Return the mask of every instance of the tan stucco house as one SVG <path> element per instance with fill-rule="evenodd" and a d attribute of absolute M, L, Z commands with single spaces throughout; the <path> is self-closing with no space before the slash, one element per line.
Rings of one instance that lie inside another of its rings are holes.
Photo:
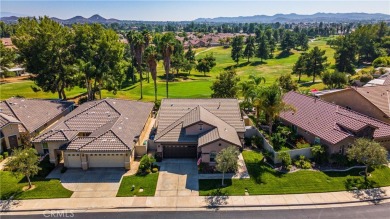
<path fill-rule="evenodd" d="M 216 154 L 223 149 L 231 145 L 241 148 L 245 130 L 244 124 L 237 99 L 163 99 L 161 104 L 156 123 L 157 129 L 157 133 L 154 140 L 157 150 L 156 156 L 163 158 L 192 158 L 201 159 L 201 162 L 214 164 Z"/>
<path fill-rule="evenodd" d="M 47 131 L 36 137 L 33 141 L 34 145 L 38 152 L 42 154 L 49 153 L 50 158 L 50 162 L 57 164 L 63 159 L 65 167 L 86 169 L 94 167 L 123 167 L 130 170 L 130 163 L 135 155 L 135 146 L 141 145 L 139 137 L 143 131 L 152 114 L 154 103 L 149 103 L 134 101 L 115 99 L 105 99 L 87 102 L 81 105 L 65 117 L 60 120 Z"/>
<path fill-rule="evenodd" d="M 352 110 L 377 119 L 390 124 L 390 84 L 388 85 L 379 86 L 363 87 L 353 87 L 345 89 L 336 90 L 332 90 L 325 92 L 318 92 L 314 93 L 314 95 L 325 101 L 333 103 L 347 108 Z"/>
<path fill-rule="evenodd" d="M 50 126 L 58 120 L 70 112 L 73 108 L 74 103 L 72 102 L 55 100 L 29 99 L 21 98 L 10 98 L 0 102 L 0 122 L 1 152 L 21 145 L 21 134 L 26 134 L 31 137 L 35 136 Z"/>
<path fill-rule="evenodd" d="M 291 127 L 300 135 L 312 144 L 320 144 L 328 146 L 328 153 L 345 153 L 347 148 L 358 138 L 363 137 L 373 139 L 381 144 L 390 151 L 390 125 L 384 122 L 332 103 L 327 102 L 316 97 L 308 96 L 291 91 L 284 96 L 283 101 L 297 109 L 294 111 L 281 112 L 279 120 L 283 123 Z"/>

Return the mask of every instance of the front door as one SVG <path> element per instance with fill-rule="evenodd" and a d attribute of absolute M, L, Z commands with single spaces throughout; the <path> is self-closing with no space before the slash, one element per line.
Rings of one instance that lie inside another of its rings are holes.
<path fill-rule="evenodd" d="M 18 145 L 17 136 L 15 135 L 11 136 L 8 137 L 10 148 L 13 149 L 17 147 L 18 147 Z"/>
<path fill-rule="evenodd" d="M 3 152 L 7 151 L 7 147 L 6 143 L 5 138 L 1 138 L 1 152 Z"/>

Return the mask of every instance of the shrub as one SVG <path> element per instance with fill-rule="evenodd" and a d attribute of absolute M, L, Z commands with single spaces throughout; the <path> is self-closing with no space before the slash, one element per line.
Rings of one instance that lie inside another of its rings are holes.
<path fill-rule="evenodd" d="M 244 144 L 247 146 L 251 146 L 252 144 L 252 140 L 253 136 L 252 138 L 245 137 L 244 140 Z"/>
<path fill-rule="evenodd" d="M 9 154 L 7 153 L 9 152 L 3 152 L 4 159 L 5 158 L 7 158 Z"/>
<path fill-rule="evenodd" d="M 254 136 L 252 137 L 252 141 L 256 146 L 256 147 L 260 149 L 263 148 L 263 137 L 259 136 Z"/>
<path fill-rule="evenodd" d="M 280 152 L 279 155 L 278 155 L 282 162 L 282 164 L 283 168 L 284 168 L 288 169 L 286 168 L 291 165 L 292 162 L 291 157 L 289 153 L 284 151 L 285 152 Z"/>
<path fill-rule="evenodd" d="M 317 163 L 321 164 L 326 162 L 327 161 L 327 157 L 326 148 L 325 146 L 318 145 L 314 145 L 311 149 L 311 150 L 313 156 L 313 160 Z"/>
<path fill-rule="evenodd" d="M 311 164 L 310 161 L 305 158 L 305 156 L 301 155 L 299 157 L 294 163 L 295 166 L 302 169 L 309 169 L 311 168 Z"/>
<path fill-rule="evenodd" d="M 158 168 L 153 168 L 152 171 L 154 173 L 158 172 Z"/>
<path fill-rule="evenodd" d="M 142 172 L 149 173 L 150 173 L 150 171 L 152 167 L 152 165 L 156 160 L 152 157 L 146 154 L 141 158 L 139 168 Z"/>
<path fill-rule="evenodd" d="M 82 96 L 84 97 L 79 98 L 78 103 L 79 105 L 84 103 L 88 101 L 88 97 L 86 96 Z"/>
<path fill-rule="evenodd" d="M 373 76 L 369 74 L 364 74 L 362 75 L 361 75 L 359 80 L 364 83 L 366 83 L 372 80 L 373 78 Z"/>
<path fill-rule="evenodd" d="M 61 173 L 65 173 L 67 171 L 67 167 L 62 167 L 61 172 Z"/>
<path fill-rule="evenodd" d="M 341 166 L 347 166 L 349 162 L 347 157 L 345 155 L 336 153 L 330 156 L 330 159 L 331 163 Z"/>
<path fill-rule="evenodd" d="M 162 160 L 162 153 L 161 152 L 157 152 L 155 155 L 155 158 L 156 162 L 161 162 Z"/>
<path fill-rule="evenodd" d="M 0 161 L 3 160 L 3 155 L 0 155 Z"/>
<path fill-rule="evenodd" d="M 372 63 L 373 66 L 376 67 L 386 67 L 390 66 L 390 57 L 388 56 L 386 57 L 379 57 L 375 59 Z"/>
<path fill-rule="evenodd" d="M 302 137 L 296 141 L 296 147 L 299 149 L 306 148 L 310 147 L 310 144 Z"/>
<path fill-rule="evenodd" d="M 151 172 L 151 170 L 149 169 L 147 169 L 143 172 L 146 174 L 150 174 Z"/>
<path fill-rule="evenodd" d="M 286 143 L 287 139 L 284 137 L 283 137 L 281 133 L 274 133 L 273 135 L 272 133 L 271 141 L 275 150 L 275 151 L 279 151 Z"/>

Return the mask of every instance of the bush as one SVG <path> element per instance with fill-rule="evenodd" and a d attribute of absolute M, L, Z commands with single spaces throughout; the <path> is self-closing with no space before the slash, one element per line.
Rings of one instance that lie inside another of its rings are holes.
<path fill-rule="evenodd" d="M 245 137 L 244 140 L 244 144 L 247 146 L 252 146 L 252 138 L 254 137 L 250 138 Z"/>
<path fill-rule="evenodd" d="M 334 164 L 341 166 L 347 166 L 349 163 L 348 159 L 345 155 L 336 153 L 335 154 L 331 154 L 330 159 L 331 163 Z"/>
<path fill-rule="evenodd" d="M 161 162 L 162 160 L 162 153 L 160 152 L 156 152 L 155 157 L 156 162 Z"/>
<path fill-rule="evenodd" d="M 158 168 L 152 168 L 152 172 L 154 173 L 158 172 Z"/>
<path fill-rule="evenodd" d="M 282 164 L 283 168 L 284 168 L 288 169 L 286 168 L 292 164 L 292 162 L 291 157 L 289 153 L 284 151 L 285 152 L 280 152 L 279 155 L 278 155 L 282 162 Z"/>
<path fill-rule="evenodd" d="M 327 147 L 319 145 L 315 145 L 311 148 L 312 156 L 313 154 L 313 159 L 316 163 L 321 164 L 326 162 L 327 161 L 327 157 L 326 148 Z"/>
<path fill-rule="evenodd" d="M 366 83 L 372 80 L 373 80 L 373 76 L 369 74 L 364 74 L 362 75 L 361 75 L 359 80 L 364 83 Z"/>
<path fill-rule="evenodd" d="M 146 154 L 141 158 L 139 168 L 140 171 L 141 169 L 141 171 L 146 173 L 150 173 L 152 166 L 153 163 L 157 161 L 152 157 Z"/>
<path fill-rule="evenodd" d="M 295 166 L 302 169 L 309 169 L 311 168 L 311 164 L 310 161 L 305 158 L 305 156 L 301 155 L 299 157 L 294 163 Z"/>
<path fill-rule="evenodd" d="M 3 155 L 0 155 L 0 161 L 4 160 L 3 159 Z"/>
<path fill-rule="evenodd" d="M 79 98 L 78 103 L 79 105 L 84 103 L 88 101 L 88 97 L 86 96 L 82 96 L 84 97 Z"/>
<path fill-rule="evenodd" d="M 67 167 L 62 167 L 61 172 L 61 173 L 65 173 L 67 171 Z"/>
<path fill-rule="evenodd" d="M 275 151 L 279 151 L 286 143 L 287 139 L 284 137 L 283 137 L 281 133 L 274 133 L 273 135 L 272 133 L 271 141 L 275 150 Z"/>
<path fill-rule="evenodd" d="M 4 159 L 8 157 L 9 156 L 8 152 L 3 152 Z"/>
<path fill-rule="evenodd" d="M 303 138 L 299 139 L 296 143 L 296 147 L 299 149 L 305 148 L 309 148 L 310 146 L 310 144 L 304 139 Z"/>
<path fill-rule="evenodd" d="M 386 57 L 379 57 L 375 59 L 372 63 L 372 64 L 375 68 L 378 67 L 389 67 L 390 65 L 390 57 L 388 56 Z"/>
<path fill-rule="evenodd" d="M 252 141 L 256 146 L 256 147 L 260 149 L 263 148 L 263 141 L 264 141 L 263 137 L 259 136 L 254 136 L 252 137 Z"/>

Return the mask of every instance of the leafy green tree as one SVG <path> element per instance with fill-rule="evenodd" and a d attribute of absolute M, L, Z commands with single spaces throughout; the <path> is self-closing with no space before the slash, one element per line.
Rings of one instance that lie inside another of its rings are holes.
<path fill-rule="evenodd" d="M 7 71 L 6 68 L 9 68 L 13 66 L 16 58 L 16 54 L 15 51 L 9 48 L 7 48 L 2 44 L 4 43 L 0 43 L 0 67 L 3 72 Z"/>
<path fill-rule="evenodd" d="M 245 49 L 243 53 L 243 56 L 247 58 L 247 59 L 249 63 L 250 58 L 251 58 L 255 55 L 256 51 L 255 44 L 255 38 L 252 36 L 248 36 L 245 43 L 246 45 Z"/>
<path fill-rule="evenodd" d="M 175 46 L 175 42 L 176 43 L 174 34 L 170 32 L 168 32 L 163 35 L 159 41 L 159 50 L 163 58 L 164 70 L 165 70 L 166 78 L 166 96 L 168 99 L 168 93 L 169 95 L 168 88 L 169 74 L 171 66 L 171 57 L 173 54 Z"/>
<path fill-rule="evenodd" d="M 238 149 L 234 146 L 230 146 L 224 149 L 223 149 L 217 154 L 216 159 L 216 166 L 215 166 L 218 171 L 222 172 L 223 176 L 222 177 L 222 186 L 224 186 L 224 176 L 226 172 L 231 171 L 236 171 L 238 167 L 238 159 L 239 153 Z"/>
<path fill-rule="evenodd" d="M 328 86 L 328 88 L 333 89 L 338 88 L 342 88 L 348 83 L 348 79 L 346 74 L 342 72 L 335 71 L 333 72 L 325 72 L 322 76 L 322 80 L 324 84 Z"/>
<path fill-rule="evenodd" d="M 226 71 L 221 73 L 216 79 L 211 87 L 211 89 L 213 92 L 211 96 L 213 98 L 235 98 L 237 97 L 238 89 L 238 84 L 239 80 L 240 80 L 235 71 L 236 70 L 228 70 Z"/>
<path fill-rule="evenodd" d="M 198 63 L 196 67 L 196 68 L 199 72 L 203 72 L 204 74 L 204 76 L 206 76 L 206 72 L 210 72 L 212 68 L 216 65 L 216 60 L 213 54 L 214 53 L 209 53 L 211 54 L 207 54 L 204 58 L 200 59 L 198 59 Z"/>
<path fill-rule="evenodd" d="M 327 160 L 326 147 L 321 145 L 315 145 L 311 147 L 311 151 L 315 162 L 319 164 L 321 164 L 325 162 Z"/>
<path fill-rule="evenodd" d="M 74 44 L 71 46 L 72 50 L 72 54 L 78 62 L 78 70 L 80 74 L 79 86 L 87 88 L 88 100 L 94 100 L 97 92 L 101 99 L 101 90 L 106 89 L 109 91 L 113 91 L 114 94 L 119 90 L 125 76 L 124 72 L 128 64 L 124 58 L 125 50 L 124 44 L 120 42 L 117 34 L 112 30 L 106 29 L 101 24 L 77 24 L 72 27 L 74 35 Z"/>
<path fill-rule="evenodd" d="M 298 34 L 297 41 L 297 46 L 300 46 L 301 48 L 301 50 L 306 51 L 309 47 L 308 43 L 309 41 L 309 40 L 306 34 L 302 32 Z"/>
<path fill-rule="evenodd" d="M 57 92 L 59 99 L 66 99 L 65 89 L 70 89 L 74 87 L 78 80 L 77 70 L 73 67 L 75 62 L 74 57 L 71 53 L 71 46 L 73 39 L 73 32 L 68 28 L 63 26 L 47 17 L 42 17 L 38 19 L 32 18 L 20 18 L 16 27 L 16 31 L 12 38 L 12 42 L 17 48 L 21 58 L 25 61 L 27 71 L 35 74 L 34 81 L 43 91 L 53 93 Z"/>
<path fill-rule="evenodd" d="M 241 36 L 235 36 L 232 41 L 232 45 L 231 43 L 232 48 L 231 53 L 231 57 L 237 64 L 239 63 L 239 59 L 243 56 L 243 48 L 244 44 L 243 37 Z"/>
<path fill-rule="evenodd" d="M 296 42 L 296 38 L 294 33 L 290 31 L 285 31 L 284 35 L 281 42 L 281 46 L 282 50 L 289 53 L 291 49 L 295 48 Z"/>
<path fill-rule="evenodd" d="M 193 51 L 191 44 L 188 48 L 187 52 L 185 54 L 185 58 L 190 62 L 188 63 L 195 64 L 196 61 L 195 56 L 195 51 Z"/>
<path fill-rule="evenodd" d="M 377 142 L 374 141 L 369 139 L 363 138 L 361 138 L 356 140 L 352 146 L 347 151 L 347 156 L 349 160 L 355 160 L 360 163 L 362 163 L 366 165 L 365 172 L 365 178 L 367 178 L 368 174 L 368 168 L 371 167 L 382 165 L 387 163 L 387 155 L 388 153 L 386 149 Z"/>
<path fill-rule="evenodd" d="M 7 161 L 6 166 L 13 172 L 22 174 L 26 177 L 28 181 L 29 187 L 30 189 L 32 187 L 31 178 L 35 175 L 39 173 L 37 172 L 41 169 L 38 165 L 39 163 L 39 159 L 40 159 L 36 150 L 32 148 L 26 148 L 24 149 L 18 148 L 13 150 L 13 156 Z"/>
<path fill-rule="evenodd" d="M 150 45 L 146 48 L 145 53 L 146 61 L 150 72 L 154 83 L 154 88 L 155 102 L 157 102 L 157 82 L 156 84 L 157 76 L 157 59 L 158 53 L 157 49 L 154 45 Z"/>
<path fill-rule="evenodd" d="M 292 74 L 294 74 L 298 75 L 298 83 L 300 83 L 301 77 L 306 71 L 306 67 L 307 53 L 302 53 L 295 64 L 294 65 L 292 70 Z"/>
<path fill-rule="evenodd" d="M 172 68 L 176 70 L 176 73 L 178 76 L 179 70 L 183 68 L 184 60 L 185 60 L 184 53 L 184 48 L 180 41 L 179 40 L 175 40 L 174 52 L 172 57 L 171 64 L 171 68 Z"/>
<path fill-rule="evenodd" d="M 321 73 L 325 70 L 327 66 L 326 61 L 327 61 L 327 57 L 325 55 L 325 50 L 321 50 L 316 46 L 307 54 L 306 65 L 305 67 L 306 73 L 308 76 L 312 76 L 313 78 L 313 83 L 315 83 L 315 79 L 317 75 L 321 75 Z"/>
<path fill-rule="evenodd" d="M 291 75 L 292 74 L 285 74 L 280 76 L 277 81 L 279 85 L 284 91 L 285 92 L 292 91 L 292 90 L 294 91 L 298 89 L 298 85 L 293 79 Z"/>
<path fill-rule="evenodd" d="M 154 157 L 147 155 L 149 154 L 144 154 L 146 155 L 143 155 L 140 161 L 139 169 L 143 171 L 143 172 L 147 172 L 147 170 L 151 170 L 153 163 L 157 161 L 153 158 Z"/>
<path fill-rule="evenodd" d="M 335 59 L 335 65 L 336 69 L 340 72 L 345 72 L 353 74 L 355 73 L 355 67 L 357 52 L 357 46 L 351 37 L 347 36 L 343 37 L 341 37 L 337 39 L 337 40 L 334 57 Z"/>
<path fill-rule="evenodd" d="M 268 41 L 267 41 L 265 36 L 263 35 L 262 35 L 259 40 L 258 49 L 257 47 L 257 52 L 256 56 L 261 59 L 261 61 L 265 60 L 269 58 L 270 50 L 269 51 Z"/>

